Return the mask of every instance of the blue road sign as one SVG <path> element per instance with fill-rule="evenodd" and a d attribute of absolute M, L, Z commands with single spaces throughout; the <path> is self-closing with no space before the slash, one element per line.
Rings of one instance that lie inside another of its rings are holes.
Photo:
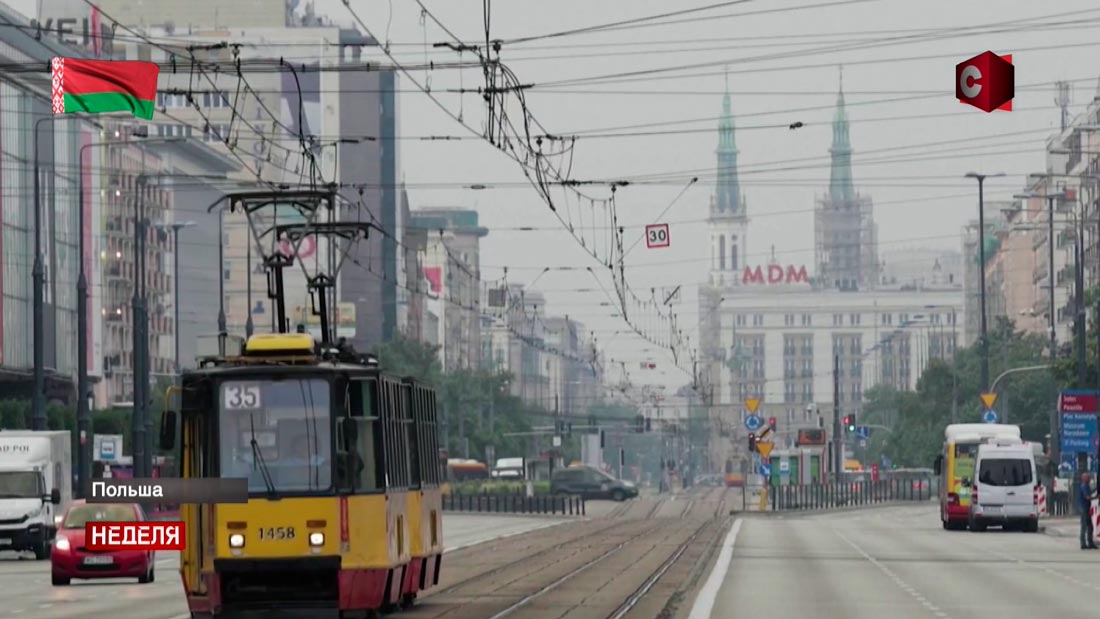
<path fill-rule="evenodd" d="M 868 440 L 870 435 L 871 431 L 870 427 L 866 426 L 856 426 L 856 437 L 864 441 Z"/>
<path fill-rule="evenodd" d="M 753 414 L 746 416 L 745 421 L 745 425 L 748 430 L 754 432 L 758 430 L 763 427 L 764 423 L 763 419 L 760 416 Z"/>
<path fill-rule="evenodd" d="M 998 422 L 999 416 L 997 412 L 993 409 L 989 409 L 983 413 L 983 417 L 982 418 L 985 423 L 993 424 Z"/>
<path fill-rule="evenodd" d="M 766 463 L 762 463 L 759 468 L 759 474 L 765 477 L 770 477 L 771 473 L 771 465 Z"/>

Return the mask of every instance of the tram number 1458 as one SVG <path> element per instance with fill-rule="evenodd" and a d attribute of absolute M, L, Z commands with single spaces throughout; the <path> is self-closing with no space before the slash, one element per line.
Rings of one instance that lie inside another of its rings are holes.
<path fill-rule="evenodd" d="M 295 531 L 294 527 L 276 527 L 262 528 L 259 528 L 259 539 L 264 540 L 286 540 L 295 538 Z"/>

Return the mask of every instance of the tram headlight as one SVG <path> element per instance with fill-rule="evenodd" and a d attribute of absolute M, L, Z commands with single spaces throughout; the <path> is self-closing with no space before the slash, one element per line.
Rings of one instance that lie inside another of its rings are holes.
<path fill-rule="evenodd" d="M 243 534 L 236 533 L 229 536 L 229 546 L 232 548 L 243 548 L 245 544 L 245 539 Z"/>
<path fill-rule="evenodd" d="M 324 545 L 324 533 L 320 532 L 313 532 L 309 534 L 309 541 L 310 545 L 318 547 Z"/>

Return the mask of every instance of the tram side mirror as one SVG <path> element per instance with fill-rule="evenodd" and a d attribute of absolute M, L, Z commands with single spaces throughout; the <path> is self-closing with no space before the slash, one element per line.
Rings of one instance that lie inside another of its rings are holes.
<path fill-rule="evenodd" d="M 166 410 L 162 416 L 159 439 L 160 441 L 160 448 L 165 451 L 174 450 L 177 421 L 177 412 L 173 410 Z"/>
<path fill-rule="evenodd" d="M 935 458 L 933 465 L 934 474 L 938 475 L 942 474 L 943 462 L 943 456 L 941 455 Z"/>
<path fill-rule="evenodd" d="M 59 488 L 55 488 L 50 491 L 49 500 L 51 504 L 58 505 L 61 503 L 61 496 Z"/>

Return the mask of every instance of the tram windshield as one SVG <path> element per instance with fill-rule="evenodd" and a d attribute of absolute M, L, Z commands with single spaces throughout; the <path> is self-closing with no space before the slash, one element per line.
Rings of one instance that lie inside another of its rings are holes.
<path fill-rule="evenodd" d="M 219 430 L 220 440 L 221 477 L 226 478 L 248 478 L 250 492 L 303 492 L 325 490 L 332 486 L 330 384 L 324 379 L 285 379 L 228 381 L 221 385 Z"/>

